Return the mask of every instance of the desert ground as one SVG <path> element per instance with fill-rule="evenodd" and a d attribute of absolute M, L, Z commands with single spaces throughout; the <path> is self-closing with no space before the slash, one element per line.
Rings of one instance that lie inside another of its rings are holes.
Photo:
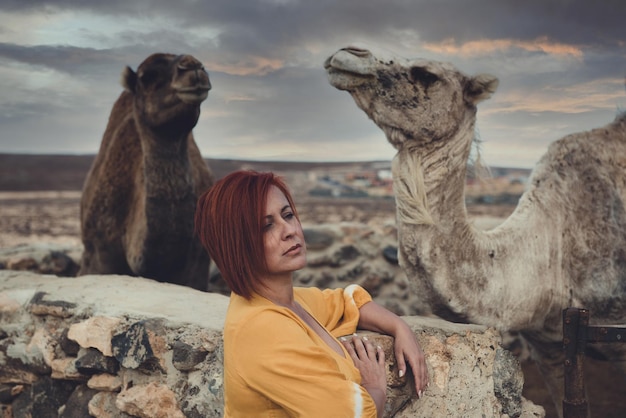
<path fill-rule="evenodd" d="M 39 242 L 74 244 L 80 244 L 79 205 L 81 192 L 76 190 L 10 190 L 0 191 L 0 249 L 18 245 Z M 283 175 L 294 191 L 294 196 L 303 223 L 329 223 L 345 221 L 372 223 L 393 221 L 395 216 L 395 205 L 392 198 L 348 198 L 312 197 L 307 192 L 311 166 L 304 171 L 285 171 Z M 586 363 L 585 375 L 593 417 L 626 417 L 626 397 L 612 395 L 609 389 L 618 384 L 626 388 L 626 382 L 617 380 L 611 364 L 590 359 Z M 533 363 L 529 360 L 523 347 L 515 346 L 511 350 L 518 355 L 525 375 L 524 396 L 536 403 L 545 406 L 548 417 L 556 417 L 555 411 L 541 378 Z M 468 214 L 477 226 L 488 229 L 497 225 L 516 208 L 514 204 L 468 204 Z M 513 193 L 522 193 L 517 185 Z M 216 177 L 221 177 L 224 172 L 219 172 Z M 230 166 L 223 169 L 228 171 Z"/>

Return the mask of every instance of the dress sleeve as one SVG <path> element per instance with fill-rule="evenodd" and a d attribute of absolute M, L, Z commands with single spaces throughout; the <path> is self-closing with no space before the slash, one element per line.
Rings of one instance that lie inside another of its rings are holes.
<path fill-rule="evenodd" d="M 297 294 L 300 295 L 315 318 L 336 338 L 345 335 L 351 334 L 355 332 L 360 317 L 359 310 L 363 305 L 373 300 L 368 292 L 360 286 L 354 284 L 348 286 L 344 289 L 329 289 L 321 290 L 317 288 L 299 288 Z"/>
<path fill-rule="evenodd" d="M 347 380 L 339 370 L 336 360 L 320 347 L 314 344 L 301 324 L 283 312 L 268 309 L 249 319 L 237 332 L 233 345 L 236 352 L 236 361 L 235 370 L 251 389 L 259 393 L 284 409 L 290 417 L 350 417 L 365 418 L 376 417 L 376 407 L 373 400 L 364 388 L 357 383 Z M 230 401 L 237 402 L 236 398 Z"/>

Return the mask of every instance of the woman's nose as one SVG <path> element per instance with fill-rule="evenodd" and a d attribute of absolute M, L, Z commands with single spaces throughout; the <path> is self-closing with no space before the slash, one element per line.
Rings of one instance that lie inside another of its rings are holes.
<path fill-rule="evenodd" d="M 296 227 L 294 223 L 283 220 L 283 228 L 282 233 L 283 239 L 289 238 L 289 237 L 293 236 L 296 230 Z"/>

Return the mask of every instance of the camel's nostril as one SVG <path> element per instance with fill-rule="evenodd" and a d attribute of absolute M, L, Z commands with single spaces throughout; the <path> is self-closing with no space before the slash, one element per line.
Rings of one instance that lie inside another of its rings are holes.
<path fill-rule="evenodd" d="M 356 47 L 351 46 L 341 49 L 352 54 L 359 57 L 366 57 L 370 55 L 371 55 L 370 51 Z"/>

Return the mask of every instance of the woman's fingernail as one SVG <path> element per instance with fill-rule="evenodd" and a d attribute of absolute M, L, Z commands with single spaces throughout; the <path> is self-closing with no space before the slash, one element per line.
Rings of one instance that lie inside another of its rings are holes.
<path fill-rule="evenodd" d="M 339 340 L 343 342 L 347 341 L 348 340 L 344 337 L 340 337 Z"/>
<path fill-rule="evenodd" d="M 378 350 L 382 351 L 383 350 L 381 346 L 379 344 L 377 347 Z"/>
<path fill-rule="evenodd" d="M 356 332 L 351 335 L 356 336 L 357 336 L 357 333 Z"/>
<path fill-rule="evenodd" d="M 404 370 L 399 370 L 399 376 L 401 379 L 404 375 Z"/>
<path fill-rule="evenodd" d="M 418 398 L 421 398 L 422 396 L 422 391 L 419 391 L 418 394 Z"/>
<path fill-rule="evenodd" d="M 368 339 L 365 335 L 363 338 L 364 341 L 368 341 Z"/>

